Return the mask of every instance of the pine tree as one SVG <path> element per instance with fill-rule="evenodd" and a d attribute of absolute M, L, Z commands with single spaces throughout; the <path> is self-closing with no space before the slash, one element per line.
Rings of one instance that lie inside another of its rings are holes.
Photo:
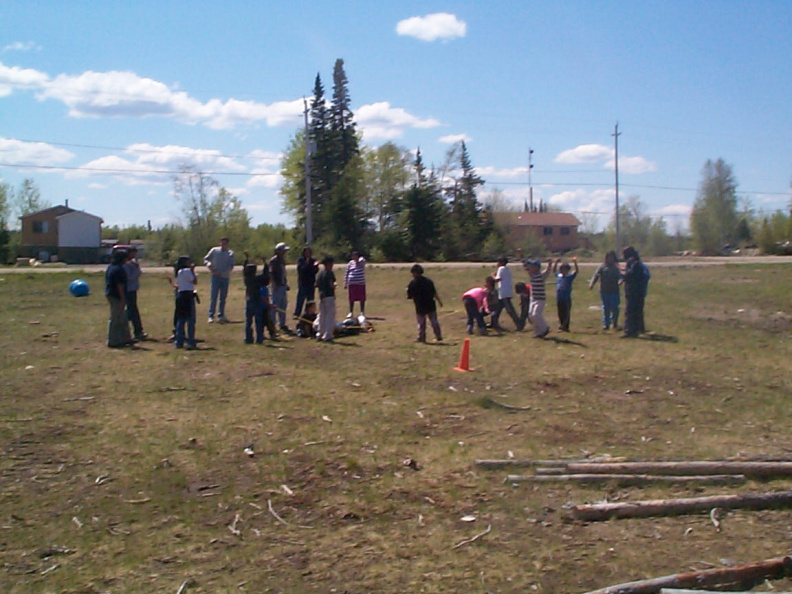
<path fill-rule="evenodd" d="M 463 259 L 475 256 L 481 244 L 491 229 L 492 223 L 482 204 L 478 201 L 476 191 L 477 187 L 486 183 L 475 173 L 465 144 L 463 140 L 459 145 L 457 154 L 461 175 L 445 188 L 446 195 L 449 199 L 450 214 L 446 229 L 446 258 L 451 259 Z"/>
<path fill-rule="evenodd" d="M 404 196 L 401 223 L 404 243 L 407 247 L 412 260 L 433 260 L 440 251 L 442 227 L 446 213 L 446 209 L 439 186 L 433 173 L 427 177 L 419 148 L 416 155 L 414 166 L 416 174 L 416 180 Z"/>

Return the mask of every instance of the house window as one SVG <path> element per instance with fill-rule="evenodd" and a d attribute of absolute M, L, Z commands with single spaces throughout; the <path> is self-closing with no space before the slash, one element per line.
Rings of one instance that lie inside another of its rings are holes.
<path fill-rule="evenodd" d="M 562 227 L 560 230 L 560 235 L 565 236 L 566 236 L 570 235 L 570 228 L 566 227 Z"/>
<path fill-rule="evenodd" d="M 34 233 L 48 233 L 48 221 L 33 221 L 33 225 L 32 228 Z"/>
<path fill-rule="evenodd" d="M 544 236 L 548 236 L 553 235 L 553 227 L 543 227 L 543 234 Z"/>

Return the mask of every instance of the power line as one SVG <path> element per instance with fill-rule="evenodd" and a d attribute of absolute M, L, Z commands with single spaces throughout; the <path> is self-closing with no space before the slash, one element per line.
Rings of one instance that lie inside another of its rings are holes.
<path fill-rule="evenodd" d="M 196 152 L 182 151 L 168 151 L 161 149 L 138 149 L 118 147 L 55 142 L 35 140 L 15 139 L 20 142 L 39 144 L 45 144 L 64 147 L 97 149 L 146 154 L 161 154 L 184 155 L 196 156 Z M 259 160 L 259 161 L 278 159 L 278 157 L 256 157 L 247 155 L 233 155 L 218 154 L 210 156 L 220 158 L 233 158 Z M 0 149 L 0 152 L 13 150 L 11 149 Z"/>
<path fill-rule="evenodd" d="M 70 167 L 68 166 L 53 166 L 37 165 L 15 164 L 4 163 L 0 162 L 0 167 L 13 167 L 22 169 L 25 168 L 51 170 L 83 171 L 107 173 L 115 173 L 131 175 L 148 175 L 152 174 L 161 175 L 172 175 L 185 173 L 184 171 L 178 170 L 139 170 L 85 167 L 79 166 Z M 239 172 L 215 171 L 200 171 L 206 175 L 246 176 L 251 177 L 263 177 L 280 175 L 278 173 L 261 173 Z"/>

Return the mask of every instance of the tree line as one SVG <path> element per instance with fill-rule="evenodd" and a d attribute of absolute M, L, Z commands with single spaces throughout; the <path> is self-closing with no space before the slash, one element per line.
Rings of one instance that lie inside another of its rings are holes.
<path fill-rule="evenodd" d="M 497 188 L 481 199 L 480 194 L 486 181 L 477 174 L 465 141 L 456 143 L 447 152 L 442 164 L 426 166 L 419 147 L 415 152 L 388 142 L 376 147 L 363 146 L 355 120 L 343 60 L 338 59 L 334 66 L 331 98 L 327 98 L 320 74 L 316 75 L 305 129 L 297 129 L 285 150 L 281 163 L 283 211 L 291 216 L 295 226 L 261 224 L 254 228 L 241 200 L 208 175 L 186 164 L 172 177 L 173 193 L 181 212 L 181 221 L 152 230 L 148 225 L 103 228 L 103 237 L 126 243 L 133 239 L 145 239 L 148 258 L 169 263 L 182 253 L 199 259 L 224 235 L 231 237 L 234 245 L 267 255 L 279 240 L 296 246 L 307 242 L 307 196 L 310 189 L 314 253 L 343 257 L 355 249 L 376 261 L 449 261 L 490 259 L 519 250 L 540 257 L 547 252 L 539 237 L 528 236 L 516 244 L 498 223 L 498 212 L 521 210 L 506 202 Z M 792 208 L 767 214 L 756 213 L 738 191 L 738 185 L 731 166 L 720 159 L 706 161 L 690 218 L 689 234 L 679 226 L 670 233 L 663 217 L 651 217 L 639 196 L 629 196 L 618 209 L 621 245 L 633 244 L 646 256 L 662 256 L 690 249 L 710 256 L 753 245 L 768 253 L 792 253 Z M 49 207 L 32 179 L 26 179 L 17 190 L 0 180 L 0 260 L 7 262 L 15 257 L 19 239 L 9 220 Z M 594 233 L 593 223 L 582 216 L 582 229 L 585 240 L 580 252 L 609 250 L 615 245 L 615 215 L 602 233 Z M 553 210 L 545 202 L 540 210 Z"/>

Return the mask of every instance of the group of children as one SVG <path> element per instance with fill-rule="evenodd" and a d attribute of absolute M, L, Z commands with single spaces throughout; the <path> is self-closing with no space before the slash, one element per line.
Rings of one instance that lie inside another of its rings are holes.
<path fill-rule="evenodd" d="M 550 330 L 544 315 L 547 295 L 546 282 L 552 273 L 556 278 L 556 301 L 560 332 L 570 332 L 573 284 L 579 272 L 577 257 L 572 257 L 571 264 L 560 259 L 548 259 L 543 267 L 539 260 L 521 260 L 530 281 L 512 284 L 512 274 L 508 266 L 508 257 L 499 257 L 497 270 L 485 278 L 484 286 L 471 288 L 461 296 L 467 319 L 467 334 L 473 334 L 476 329 L 485 336 L 489 327 L 499 334 L 504 331 L 499 320 L 504 309 L 512 320 L 517 331 L 523 331 L 527 323 L 532 325 L 534 338 L 545 338 Z M 335 294 L 337 285 L 332 256 L 326 256 L 321 262 L 322 269 L 316 274 L 315 288 L 318 292 L 318 304 L 312 300 L 306 301 L 304 313 L 298 316 L 297 335 L 303 337 L 316 337 L 318 341 L 331 342 L 337 332 Z M 266 264 L 260 273 L 246 250 L 243 274 L 245 289 L 245 342 L 262 344 L 266 330 L 273 341 L 278 336 L 270 314 L 273 307 L 269 294 L 270 274 Z M 176 347 L 195 348 L 195 307 L 197 278 L 194 264 L 185 256 L 177 262 L 173 284 L 176 291 L 176 304 L 174 318 Z M 407 298 L 414 302 L 418 334 L 415 342 L 427 342 L 427 322 L 431 326 L 437 341 L 443 340 L 437 313 L 437 303 L 442 307 L 442 302 L 431 279 L 427 278 L 421 265 L 416 263 L 411 269 L 412 279 L 407 288 Z M 602 305 L 603 329 L 618 328 L 619 312 L 619 287 L 622 277 L 615 252 L 610 251 L 596 271 L 589 284 L 590 290 L 600 281 Z M 511 301 L 515 294 L 520 298 L 519 314 Z M 484 319 L 490 315 L 489 325 Z"/>
<path fill-rule="evenodd" d="M 488 326 L 500 334 L 504 329 L 500 324 L 500 316 L 504 309 L 511 318 L 517 331 L 522 331 L 527 323 L 532 324 L 534 337 L 543 338 L 549 333 L 549 326 L 544 317 L 544 311 L 546 303 L 546 282 L 551 273 L 556 277 L 556 298 L 560 331 L 568 333 L 570 325 L 573 283 L 579 271 L 577 259 L 572 257 L 572 265 L 559 259 L 547 261 L 543 270 L 540 260 L 522 260 L 523 265 L 529 276 L 529 283 L 517 282 L 512 289 L 512 277 L 507 257 L 500 257 L 496 272 L 485 278 L 485 286 L 472 288 L 463 294 L 462 299 L 467 315 L 467 333 L 472 335 L 477 327 L 479 334 L 486 335 Z M 520 312 L 519 315 L 511 301 L 515 293 L 520 297 Z M 486 325 L 485 318 L 490 315 L 490 323 Z"/>

